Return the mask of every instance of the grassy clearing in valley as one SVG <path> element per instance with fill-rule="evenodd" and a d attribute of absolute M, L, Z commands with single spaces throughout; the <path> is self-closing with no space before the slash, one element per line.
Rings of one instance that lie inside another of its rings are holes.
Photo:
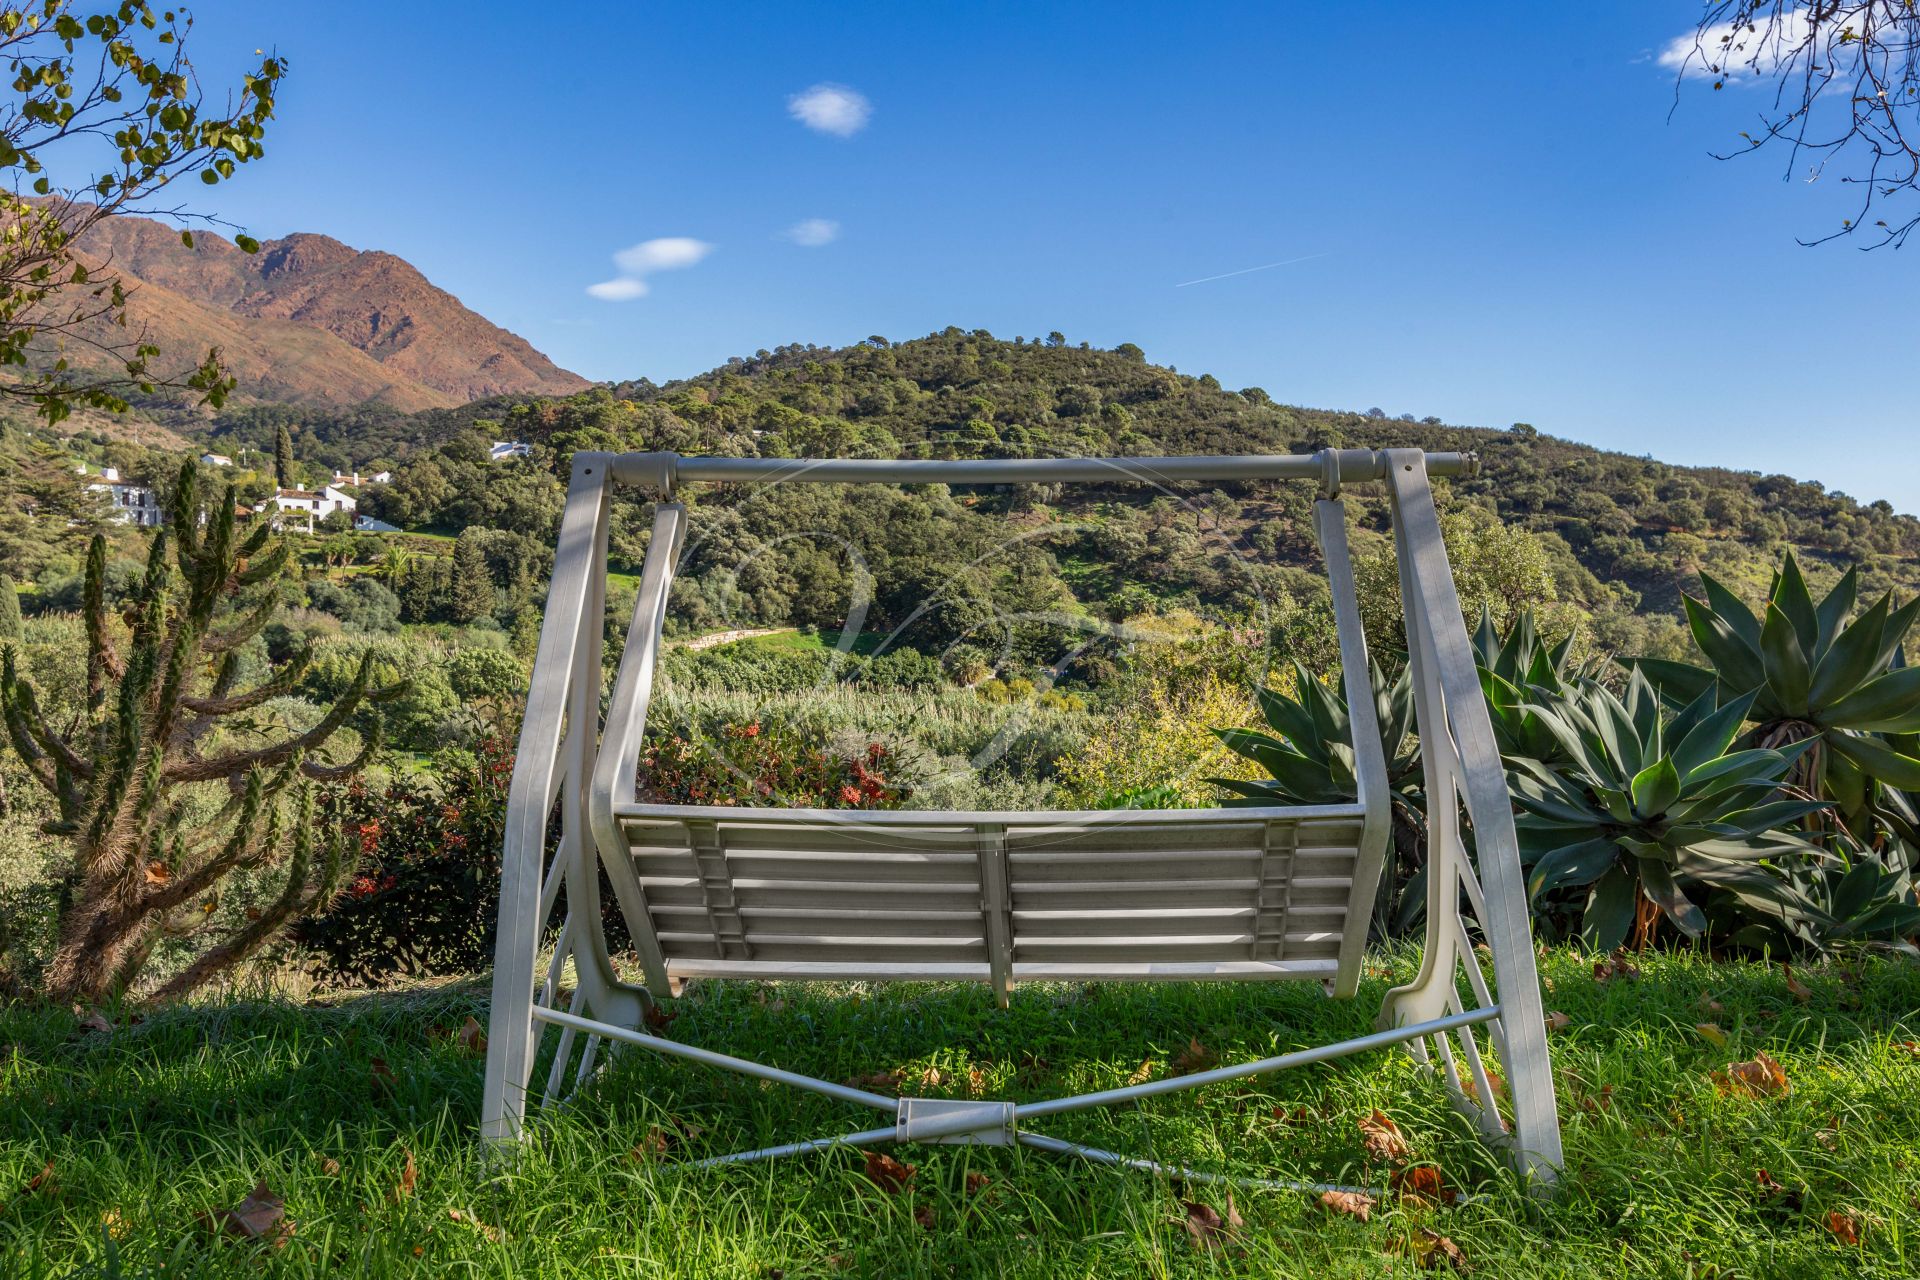
<path fill-rule="evenodd" d="M 918 1168 L 903 1195 L 882 1192 L 846 1148 L 766 1165 L 702 1171 L 674 1167 L 679 1160 L 874 1123 L 826 1099 L 629 1051 L 510 1168 L 492 1164 L 474 1137 L 480 1064 L 442 1029 L 483 1011 L 476 988 L 358 998 L 327 1007 L 251 1002 L 166 1012 L 106 1033 L 82 1030 L 68 1012 L 17 1006 L 0 1012 L 0 1275 L 953 1276 L 1413 1275 L 1422 1265 L 1406 1248 L 1425 1229 L 1451 1238 L 1477 1276 L 1910 1276 L 1920 1270 L 1920 1062 L 1920 966 L 1891 960 L 1795 974 L 1811 992 L 1798 1000 L 1778 969 L 1649 956 L 1641 979 L 1596 983 L 1584 959 L 1558 951 L 1543 960 L 1548 1005 L 1571 1019 L 1552 1039 L 1569 1163 L 1558 1197 L 1536 1204 L 1520 1196 L 1408 1057 L 1393 1051 L 1036 1125 L 1039 1131 L 1210 1169 L 1368 1183 L 1357 1124 L 1377 1106 L 1404 1130 L 1414 1155 L 1474 1197 L 1452 1208 L 1383 1199 L 1366 1222 L 1330 1213 L 1298 1192 L 1239 1191 L 1233 1201 L 1245 1224 L 1219 1247 L 1199 1247 L 1185 1228 L 1187 1199 L 1227 1212 L 1225 1192 L 1022 1150 L 915 1147 L 892 1152 Z M 1365 1031 L 1384 986 L 1411 971 L 1404 957 L 1383 962 L 1356 1002 L 1331 1003 L 1305 985 L 1033 988 L 997 1012 L 982 989 L 703 986 L 676 1003 L 670 1036 L 839 1080 L 898 1070 L 915 1093 L 991 1096 L 1034 1099 L 1124 1082 L 1150 1060 L 1157 1076 L 1194 1040 L 1229 1062 Z M 263 1178 L 298 1227 L 283 1249 L 210 1234 L 195 1215 L 236 1205 Z M 1793 1086 L 1789 1096 L 1757 1100 L 1718 1092 L 1711 1074 L 1762 1050 L 1779 1060 Z M 1859 1223 L 1860 1245 L 1836 1239 L 1828 1214 Z M 1762 1167 L 1784 1189 L 1770 1193 L 1755 1182 Z"/>

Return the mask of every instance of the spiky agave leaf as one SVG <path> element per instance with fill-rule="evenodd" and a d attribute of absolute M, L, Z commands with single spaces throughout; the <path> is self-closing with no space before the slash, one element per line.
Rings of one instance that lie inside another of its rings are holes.
<path fill-rule="evenodd" d="M 1716 706 L 1714 690 L 1705 691 L 1676 714 L 1664 708 L 1643 672 L 1633 672 L 1623 699 L 1591 679 L 1572 686 L 1563 700 L 1524 704 L 1565 751 L 1557 763 L 1524 758 L 1510 763 L 1509 786 L 1520 814 L 1516 822 L 1534 900 L 1570 889 L 1586 889 L 1581 928 L 1592 943 L 1609 949 L 1623 942 L 1641 896 L 1654 903 L 1677 928 L 1692 936 L 1706 929 L 1707 919 L 1687 891 L 1690 886 L 1736 888 L 1757 902 L 1773 903 L 1776 916 L 1794 910 L 1791 890 L 1772 868 L 1783 860 L 1819 858 L 1819 849 L 1785 828 L 1826 806 L 1781 796 L 1780 784 L 1806 747 L 1729 751 L 1755 699 L 1752 692 Z"/>
<path fill-rule="evenodd" d="M 1875 735 L 1920 732 L 1920 670 L 1904 664 L 1902 645 L 1920 613 L 1920 596 L 1896 608 L 1889 592 L 1855 615 L 1858 575 L 1852 569 L 1816 603 L 1791 551 L 1773 578 L 1765 606 L 1758 616 L 1723 585 L 1703 572 L 1704 599 L 1684 598 L 1691 634 L 1709 666 L 1636 658 L 1629 665 L 1648 676 L 1671 703 L 1688 703 L 1712 689 L 1722 701 L 1753 693 L 1754 741 L 1768 745 L 1800 737 L 1819 737 L 1827 749 L 1814 756 L 1814 788 L 1835 801 L 1848 826 L 1862 832 L 1871 826 L 1874 796 L 1868 780 L 1906 789 L 1920 787 L 1920 759 Z"/>

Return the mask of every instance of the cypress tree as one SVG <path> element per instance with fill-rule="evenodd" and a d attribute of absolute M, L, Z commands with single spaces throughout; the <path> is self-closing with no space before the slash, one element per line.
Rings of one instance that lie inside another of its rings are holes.
<path fill-rule="evenodd" d="M 0 641 L 19 640 L 22 635 L 22 623 L 17 591 L 11 576 L 0 572 Z"/>
<path fill-rule="evenodd" d="M 296 488 L 293 478 L 295 465 L 291 437 L 287 428 L 283 425 L 277 429 L 275 452 L 275 472 L 277 485 L 281 488 Z"/>
<path fill-rule="evenodd" d="M 453 557 L 449 609 L 454 622 L 469 623 L 491 614 L 497 597 L 489 568 L 475 531 L 469 529 L 458 537 Z"/>

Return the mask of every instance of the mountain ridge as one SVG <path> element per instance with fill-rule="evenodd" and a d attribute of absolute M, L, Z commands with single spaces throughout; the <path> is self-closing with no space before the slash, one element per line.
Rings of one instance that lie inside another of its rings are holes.
<path fill-rule="evenodd" d="M 573 394 L 593 384 L 562 368 L 524 339 L 473 311 L 398 255 L 380 250 L 359 250 L 323 233 L 299 232 L 263 242 L 253 255 L 218 233 L 196 232 L 189 248 L 176 229 L 153 219 L 122 214 L 98 222 L 75 243 L 76 254 L 90 266 L 120 275 L 129 293 L 129 325 L 145 327 L 169 365 L 197 360 L 208 347 L 219 347 L 236 380 L 238 400 L 343 406 L 374 402 L 405 411 L 449 407 L 495 396 Z M 71 343 L 65 352 L 76 364 L 105 363 Z M 125 341 L 123 334 L 88 335 Z"/>

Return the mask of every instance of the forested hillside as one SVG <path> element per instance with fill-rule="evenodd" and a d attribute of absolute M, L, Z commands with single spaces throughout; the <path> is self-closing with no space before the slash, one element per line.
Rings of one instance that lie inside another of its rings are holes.
<path fill-rule="evenodd" d="M 1816 580 L 1858 565 L 1864 592 L 1920 582 L 1920 522 L 1789 477 L 1673 466 L 1559 440 L 1521 423 L 1499 431 L 1284 405 L 1256 386 L 1237 390 L 1153 364 L 1130 343 L 1112 350 L 951 329 L 900 344 L 876 337 L 849 348 L 781 347 L 663 387 L 643 380 L 561 398 L 523 398 L 406 415 L 372 406 L 342 412 L 269 405 L 229 412 L 203 432 L 222 451 L 269 450 L 283 425 L 308 470 L 394 467 L 393 483 L 364 491 L 361 510 L 406 529 L 459 533 L 492 572 L 493 608 L 452 604 L 453 546 L 421 543 L 412 552 L 421 569 L 395 581 L 402 621 L 474 623 L 480 615 L 527 635 L 548 563 L 567 458 L 578 448 L 743 455 L 965 457 L 1307 451 L 1327 445 L 1477 450 L 1485 461 L 1479 478 L 1443 487 L 1455 553 L 1480 600 L 1501 613 L 1534 602 L 1562 629 L 1582 628 L 1596 648 L 1659 653 L 1678 644 L 1678 600 L 1701 570 L 1754 594 L 1783 547 L 1798 548 Z M 675 601 L 677 627 L 839 625 L 870 574 L 869 632 L 903 628 L 891 643 L 976 664 L 1045 670 L 1070 649 L 1071 617 L 1258 620 L 1318 654 L 1325 632 L 1306 485 L 1246 484 L 1167 494 L 1123 486 L 833 491 L 810 485 L 755 491 L 691 488 L 695 531 Z M 1380 568 L 1385 502 L 1364 488 L 1352 496 L 1363 579 L 1392 589 Z M 647 528 L 637 501 L 622 505 L 613 548 L 617 569 L 637 568 Z M 159 452 L 116 443 L 101 453 L 164 481 Z M 485 445 L 496 438 L 530 441 L 530 459 L 490 463 Z M 38 557 L 22 549 L 19 577 L 72 564 L 50 546 Z M 377 558 L 376 539 L 362 538 L 357 559 Z"/>

